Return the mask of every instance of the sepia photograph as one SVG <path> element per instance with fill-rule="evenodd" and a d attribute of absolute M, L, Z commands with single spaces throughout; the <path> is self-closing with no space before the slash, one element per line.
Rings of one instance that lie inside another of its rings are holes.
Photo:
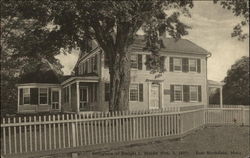
<path fill-rule="evenodd" d="M 0 29 L 1 53 L 1 94 L 0 101 L 1 109 L 0 158 L 6 158 L 250 158 L 250 122 L 249 59 L 249 0 L 85 0 L 0 0 L 1 25 Z"/>

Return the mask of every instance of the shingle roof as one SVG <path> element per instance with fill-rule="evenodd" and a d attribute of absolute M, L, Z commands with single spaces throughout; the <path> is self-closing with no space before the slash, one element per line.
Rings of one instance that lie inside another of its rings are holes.
<path fill-rule="evenodd" d="M 39 71 L 31 72 L 21 76 L 19 82 L 17 82 L 22 84 L 25 83 L 46 83 L 53 84 L 57 84 L 61 83 L 59 81 L 59 76 L 52 70 L 48 70 L 50 71 Z"/>
<path fill-rule="evenodd" d="M 176 52 L 192 54 L 202 54 L 206 55 L 210 53 L 209 52 L 201 47 L 190 41 L 186 39 L 180 39 L 176 41 L 175 39 L 171 38 L 163 38 L 163 42 L 164 48 L 161 48 L 160 52 Z M 140 35 L 141 36 L 137 36 L 133 44 L 130 46 L 131 50 L 142 51 L 145 46 L 145 42 L 144 37 Z"/>

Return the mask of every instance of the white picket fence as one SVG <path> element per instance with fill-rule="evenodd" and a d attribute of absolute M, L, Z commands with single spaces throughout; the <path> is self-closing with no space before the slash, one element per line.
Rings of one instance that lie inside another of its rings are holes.
<path fill-rule="evenodd" d="M 202 108 L 186 111 L 182 111 L 178 108 L 171 111 L 164 109 L 165 110 L 143 111 L 134 111 L 112 112 L 107 113 L 103 112 L 99 113 L 79 114 L 66 114 L 43 116 L 4 118 L 1 121 L 1 153 L 5 155 L 44 151 L 68 148 L 74 148 L 88 145 L 101 144 L 130 141 L 153 138 L 159 137 L 180 136 L 188 132 L 201 127 L 206 124 L 223 124 L 227 123 L 236 124 L 242 124 L 247 123 L 245 120 L 250 117 L 244 109 L 242 113 L 242 108 L 226 109 L 211 108 L 207 109 Z M 244 113 L 244 116 L 240 115 Z"/>

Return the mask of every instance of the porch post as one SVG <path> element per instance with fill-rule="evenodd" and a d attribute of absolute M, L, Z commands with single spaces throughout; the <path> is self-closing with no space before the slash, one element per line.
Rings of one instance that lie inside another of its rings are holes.
<path fill-rule="evenodd" d="M 71 102 L 71 84 L 69 84 L 69 106 L 72 107 Z"/>
<path fill-rule="evenodd" d="M 77 113 L 79 113 L 80 100 L 79 95 L 79 81 L 77 81 L 76 84 L 76 89 L 77 103 Z"/>
<path fill-rule="evenodd" d="M 223 91 L 222 93 L 222 87 L 220 87 L 220 108 L 223 108 L 223 93 L 222 95 Z"/>
<path fill-rule="evenodd" d="M 19 112 L 20 99 L 20 88 L 18 86 L 18 99 L 17 108 L 17 112 Z"/>
<path fill-rule="evenodd" d="M 163 83 L 164 82 L 160 83 L 160 89 L 161 103 L 161 108 L 163 111 L 164 107 L 164 92 Z"/>

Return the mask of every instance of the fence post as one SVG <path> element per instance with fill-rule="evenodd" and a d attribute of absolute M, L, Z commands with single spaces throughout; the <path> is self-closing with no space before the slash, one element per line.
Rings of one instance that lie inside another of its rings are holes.
<path fill-rule="evenodd" d="M 72 131 L 72 143 L 73 147 L 76 147 L 76 124 L 75 126 L 76 121 L 75 123 L 76 119 L 75 117 L 75 121 L 71 123 Z M 73 115 L 71 115 L 71 119 L 73 120 Z"/>

